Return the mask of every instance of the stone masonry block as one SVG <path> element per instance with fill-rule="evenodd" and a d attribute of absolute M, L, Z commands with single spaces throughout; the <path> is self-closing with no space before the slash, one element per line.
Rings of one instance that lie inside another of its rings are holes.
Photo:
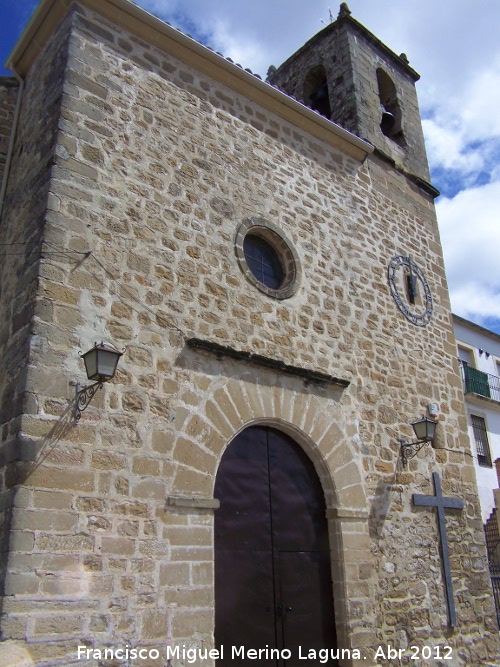
<path fill-rule="evenodd" d="M 207 610 L 179 611 L 174 612 L 172 620 L 172 633 L 173 637 L 191 637 L 193 632 L 200 633 L 208 633 L 212 631 L 212 611 L 208 608 Z"/>
<path fill-rule="evenodd" d="M 125 455 L 105 450 L 97 450 L 92 453 L 91 459 L 93 466 L 99 469 L 112 470 L 120 470 L 126 467 L 127 463 Z"/>
<path fill-rule="evenodd" d="M 143 612 L 140 619 L 142 634 L 145 640 L 159 638 L 163 638 L 167 635 L 168 625 L 168 615 L 164 612 L 154 611 L 152 610 Z"/>
<path fill-rule="evenodd" d="M 239 416 L 239 423 L 245 423 L 250 421 L 255 416 L 251 406 L 239 383 L 233 382 L 228 388 L 235 409 Z"/>
<path fill-rule="evenodd" d="M 53 615 L 47 618 L 36 618 L 34 626 L 34 635 L 77 635 L 83 632 L 84 618 L 75 614 L 65 614 L 63 615 Z"/>
<path fill-rule="evenodd" d="M 166 499 L 166 487 L 164 481 L 157 479 L 146 479 L 132 485 L 132 492 L 131 494 L 133 498 L 146 499 L 153 499 L 158 501 L 162 501 Z"/>
<path fill-rule="evenodd" d="M 170 453 L 173 447 L 174 439 L 175 437 L 172 431 L 154 431 L 152 434 L 152 448 L 156 451 L 162 454 L 166 454 Z"/>
<path fill-rule="evenodd" d="M 213 583 L 214 572 L 213 571 L 214 568 L 213 563 L 201 563 L 199 564 L 193 564 L 191 572 L 192 585 L 199 586 L 211 586 Z"/>
<path fill-rule="evenodd" d="M 68 512 L 43 510 L 39 509 L 35 510 L 31 510 L 15 509 L 13 515 L 12 528 L 19 530 L 32 530 L 53 531 L 62 532 L 74 529 L 78 526 L 79 519 L 78 514 Z"/>
<path fill-rule="evenodd" d="M 29 478 L 29 482 L 30 486 L 49 489 L 56 489 L 70 491 L 93 491 L 95 486 L 94 473 L 81 470 L 62 469 L 46 466 L 42 464 L 32 472 Z"/>
<path fill-rule="evenodd" d="M 49 490 L 50 491 L 36 490 L 33 493 L 33 507 L 44 509 L 58 509 L 63 510 L 68 509 L 72 509 L 73 496 L 72 493 Z"/>
<path fill-rule="evenodd" d="M 165 531 L 165 535 L 171 544 L 177 546 L 211 546 L 213 539 L 212 532 L 209 528 L 188 526 L 187 527 L 179 526 L 171 526 Z"/>
<path fill-rule="evenodd" d="M 6 595 L 30 595 L 38 593 L 40 582 L 40 578 L 34 574 L 11 573 L 7 575 L 4 586 Z"/>
<path fill-rule="evenodd" d="M 366 500 L 363 487 L 360 483 L 345 487 L 339 491 L 339 500 L 344 507 L 351 508 L 366 509 Z"/>
<path fill-rule="evenodd" d="M 213 396 L 215 402 L 228 421 L 234 429 L 240 428 L 242 424 L 241 419 L 236 410 L 230 397 L 226 391 L 222 389 L 218 389 Z"/>
<path fill-rule="evenodd" d="M 206 415 L 215 430 L 219 432 L 223 437 L 230 438 L 234 432 L 233 426 L 227 420 L 223 411 L 212 401 L 208 401 L 206 407 Z"/>
<path fill-rule="evenodd" d="M 161 586 L 188 586 L 190 583 L 190 563 L 162 563 L 160 567 L 160 575 L 159 582 Z"/>
<path fill-rule="evenodd" d="M 178 438 L 176 442 L 175 448 L 173 453 L 174 459 L 180 463 L 203 472 L 213 474 L 216 466 L 216 458 L 212 453 L 202 449 L 200 445 L 184 438 Z"/>
<path fill-rule="evenodd" d="M 41 533 L 37 535 L 36 542 L 37 549 L 41 551 L 53 552 L 92 551 L 94 547 L 94 538 L 88 535 L 82 533 L 69 535 L 55 535 L 52 533 Z"/>
<path fill-rule="evenodd" d="M 212 492 L 213 484 L 213 480 L 210 475 L 181 466 L 178 466 L 172 486 L 172 492 L 182 495 L 193 495 L 203 497 L 209 496 Z"/>
<path fill-rule="evenodd" d="M 149 457 L 141 456 L 143 457 L 134 457 L 132 464 L 132 470 L 134 474 L 145 476 L 161 476 L 161 461 L 157 459 Z"/>
<path fill-rule="evenodd" d="M 110 554 L 126 556 L 134 554 L 136 545 L 135 540 L 131 538 L 119 537 L 103 537 L 101 541 L 102 551 L 105 554 Z"/>

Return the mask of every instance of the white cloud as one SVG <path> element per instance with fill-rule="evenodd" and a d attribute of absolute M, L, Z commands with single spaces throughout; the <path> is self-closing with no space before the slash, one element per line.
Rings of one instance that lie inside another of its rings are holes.
<path fill-rule="evenodd" d="M 468 133 L 473 137 L 482 138 L 493 135 L 500 136 L 500 115 L 498 111 L 500 107 L 500 56 L 497 56 L 493 63 L 484 65 L 484 69 L 478 71 L 476 76 L 469 81 L 461 100 L 463 107 L 459 110 L 463 125 Z"/>
<path fill-rule="evenodd" d="M 500 215 L 499 211 L 500 193 L 500 180 L 461 192 L 451 199 L 444 198 L 437 202 L 437 211 L 440 227 L 453 311 L 467 318 L 494 316 L 500 318 L 500 264 L 499 260 L 500 236 Z"/>
<path fill-rule="evenodd" d="M 328 21 L 328 9 L 323 0 L 310 0 L 305 13 L 302 0 L 275 0 L 270 1 L 256 0 L 251 4 L 230 0 L 136 0 L 136 4 L 183 30 L 187 25 L 197 28 L 197 34 L 206 36 L 208 41 L 207 45 L 264 77 L 270 64 L 278 65 L 305 42 L 310 37 L 324 26 L 320 20 Z"/>
<path fill-rule="evenodd" d="M 260 61 L 262 54 L 262 49 L 257 41 L 253 40 L 251 36 L 247 36 L 243 39 L 232 33 L 231 27 L 226 20 L 219 19 L 214 22 L 212 33 L 216 47 L 221 49 L 224 55 L 245 68 L 249 67 L 248 63 L 256 63 Z M 262 66 L 258 68 L 262 71 Z"/>
<path fill-rule="evenodd" d="M 439 167 L 461 171 L 466 175 L 478 171 L 495 169 L 500 149 L 500 115 L 496 110 L 500 108 L 500 55 L 493 62 L 479 65 L 476 76 L 462 84 L 452 99 L 443 98 L 436 103 L 431 117 L 424 120 L 423 125 L 431 167 Z"/>
<path fill-rule="evenodd" d="M 500 292 L 488 286 L 481 283 L 468 283 L 459 288 L 454 288 L 452 295 L 452 307 L 455 314 L 480 324 L 485 320 L 494 318 L 500 320 Z"/>
<path fill-rule="evenodd" d="M 438 120 L 429 119 L 423 120 L 423 126 L 428 157 L 431 167 L 440 167 L 459 170 L 467 174 L 483 168 L 484 159 L 480 151 L 467 148 L 468 137 L 457 118 L 445 122 L 442 118 Z"/>

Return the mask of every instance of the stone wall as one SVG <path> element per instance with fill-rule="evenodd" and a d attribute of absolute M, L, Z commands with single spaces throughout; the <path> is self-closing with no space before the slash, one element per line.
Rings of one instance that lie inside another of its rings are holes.
<path fill-rule="evenodd" d="M 57 140 L 46 204 L 44 241 L 34 305 L 25 391 L 32 401 L 19 417 L 23 437 L 33 443 L 36 456 L 15 456 L 5 470 L 4 487 L 16 490 L 4 602 L 3 637 L 24 642 L 36 664 L 77 665 L 76 647 L 141 646 L 165 652 L 165 644 L 213 645 L 213 488 L 220 456 L 234 435 L 249 424 L 266 423 L 289 432 L 312 458 L 324 487 L 330 530 L 339 645 L 365 650 L 364 666 L 373 664 L 374 647 L 383 642 L 453 645 L 454 665 L 476 666 L 496 652 L 496 629 L 485 564 L 485 549 L 465 422 L 443 263 L 432 199 L 375 156 L 360 164 L 199 72 L 80 7 L 73 16 L 59 117 L 52 106 L 48 117 L 58 119 Z M 278 301 L 256 290 L 239 267 L 234 245 L 240 223 L 253 217 L 265 219 L 283 231 L 300 261 L 300 284 L 292 297 Z M 412 492 L 432 493 L 431 471 L 440 469 L 445 494 L 464 498 L 465 510 L 448 521 L 460 632 L 448 632 L 434 516 L 411 508 Z M 434 316 L 428 327 L 414 327 L 397 311 L 386 281 L 390 257 L 411 251 L 427 276 L 435 297 Z M 73 424 L 74 381 L 84 376 L 77 352 L 103 339 L 127 348 L 115 378 L 100 391 L 78 424 Z M 429 446 L 402 471 L 398 437 L 412 437 L 408 424 L 431 402 L 439 403 L 442 415 L 436 452 Z M 192 337 L 345 380 L 348 385 L 309 382 L 295 375 L 190 347 Z M 23 218 L 26 234 L 37 221 Z M 50 50 L 38 65 L 48 67 Z"/>
<path fill-rule="evenodd" d="M 10 138 L 12 124 L 14 116 L 19 85 L 13 77 L 0 77 L 0 184 L 2 183 Z"/>
<path fill-rule="evenodd" d="M 37 305 L 36 300 L 40 268 L 39 263 L 44 227 L 51 167 L 54 157 L 65 56 L 64 25 L 34 66 L 25 86 L 0 229 L 1 257 L 0 268 L 0 421 L 2 428 L 0 455 L 0 465 L 4 466 L 9 461 L 33 452 L 36 445 L 33 439 L 22 432 L 23 415 L 38 412 L 37 395 L 27 391 L 27 370 L 32 349 L 36 349 L 37 339 L 33 337 L 32 322 Z M 27 544 L 17 531 L 12 532 L 12 506 L 18 488 L 5 482 L 5 468 L 0 481 L 0 504 L 2 508 L 1 553 L 1 581 L 3 582 L 10 555 L 20 548 L 24 551 Z M 37 377 L 43 376 L 43 366 L 36 370 Z"/>

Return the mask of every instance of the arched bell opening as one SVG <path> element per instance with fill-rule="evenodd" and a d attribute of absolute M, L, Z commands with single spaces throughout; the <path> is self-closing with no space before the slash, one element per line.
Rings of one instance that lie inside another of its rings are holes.
<path fill-rule="evenodd" d="M 329 91 L 326 72 L 322 65 L 318 65 L 309 71 L 304 82 L 304 101 L 308 106 L 322 115 L 330 119 L 332 113 L 329 98 Z"/>
<path fill-rule="evenodd" d="M 402 128 L 402 115 L 397 96 L 396 88 L 394 83 L 387 73 L 379 67 L 376 72 L 378 85 L 381 115 L 380 127 L 384 135 L 390 138 L 400 144 L 404 144 L 404 138 Z"/>

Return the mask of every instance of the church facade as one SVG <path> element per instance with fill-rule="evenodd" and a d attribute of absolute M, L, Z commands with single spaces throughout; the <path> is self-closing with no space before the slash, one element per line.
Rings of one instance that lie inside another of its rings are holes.
<path fill-rule="evenodd" d="M 270 68 L 266 82 L 124 0 L 43 0 L 9 60 L 19 86 L 9 85 L 10 148 L 6 150 L 0 231 L 2 252 L 0 307 L 2 561 L 1 652 L 17 665 L 137 665 L 314 664 L 365 665 L 442 664 L 467 667 L 497 664 L 498 636 L 441 249 L 415 89 L 417 73 L 341 7 L 338 18 L 278 68 Z M 77 393 L 87 380 L 80 355 L 102 341 L 123 352 L 116 373 L 76 416 Z M 415 439 L 409 424 L 424 415 L 437 423 L 434 439 L 417 450 L 401 448 Z"/>

